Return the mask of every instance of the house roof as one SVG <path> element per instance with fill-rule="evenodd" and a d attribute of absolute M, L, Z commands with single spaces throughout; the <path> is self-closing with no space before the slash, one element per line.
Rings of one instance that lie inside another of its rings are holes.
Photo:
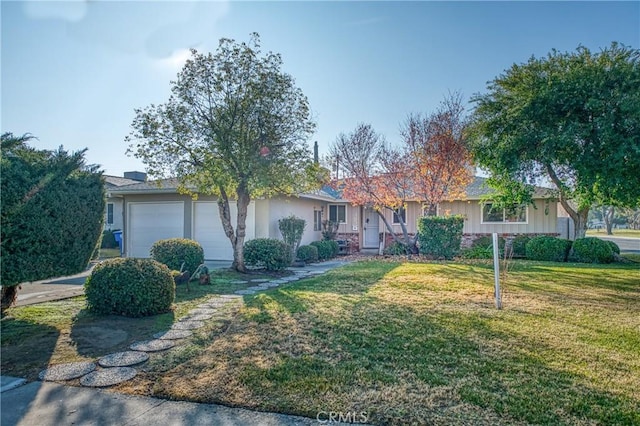
<path fill-rule="evenodd" d="M 129 194 L 162 193 L 173 193 L 177 192 L 178 184 L 178 179 L 174 178 L 160 180 L 143 182 L 135 181 L 132 183 L 109 188 L 110 192 L 116 193 L 124 195 Z M 316 191 L 308 193 L 300 194 L 300 198 L 328 201 L 350 202 L 349 200 L 343 199 L 341 190 L 326 185 Z M 466 189 L 466 200 L 477 200 L 496 192 L 488 186 L 486 178 L 476 176 Z M 533 198 L 546 198 L 550 196 L 550 189 L 536 186 Z M 131 179 L 117 178 L 123 180 L 132 181 Z"/>
<path fill-rule="evenodd" d="M 116 176 L 107 175 L 103 175 L 105 181 L 105 185 L 107 188 L 118 187 L 139 183 L 141 181 L 128 178 Z"/>
<path fill-rule="evenodd" d="M 153 181 L 141 182 L 137 181 L 131 184 L 110 188 L 110 192 L 125 195 L 155 193 L 176 193 L 179 185 L 178 179 L 174 178 L 166 179 Z M 299 197 L 303 198 L 326 201 L 332 201 L 337 198 L 327 188 L 323 187 L 323 188 L 313 192 L 300 194 Z"/>
<path fill-rule="evenodd" d="M 487 178 L 475 176 L 472 182 L 466 187 L 464 200 L 478 200 L 497 192 L 489 186 L 488 187 Z M 547 198 L 551 196 L 550 188 L 535 187 L 533 198 L 539 199 L 540 198 Z M 324 189 L 336 199 L 340 199 L 342 201 L 348 202 L 348 200 L 342 198 L 342 187 L 337 188 L 327 187 Z"/>

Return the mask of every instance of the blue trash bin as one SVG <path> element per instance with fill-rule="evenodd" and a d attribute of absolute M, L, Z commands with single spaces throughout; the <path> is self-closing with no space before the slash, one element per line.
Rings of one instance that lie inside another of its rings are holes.
<path fill-rule="evenodd" d="M 113 233 L 115 240 L 118 244 L 121 254 L 122 256 L 122 250 L 123 246 L 122 241 L 122 237 L 123 231 L 119 230 L 117 231 L 113 231 Z"/>

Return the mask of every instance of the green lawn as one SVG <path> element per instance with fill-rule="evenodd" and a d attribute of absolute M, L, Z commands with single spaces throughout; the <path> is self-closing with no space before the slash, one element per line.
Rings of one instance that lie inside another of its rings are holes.
<path fill-rule="evenodd" d="M 247 277 L 238 273 L 221 270 L 215 270 L 211 276 L 212 286 L 200 286 L 192 281 L 189 292 L 183 285 L 178 287 L 173 311 L 165 314 L 141 318 L 129 318 L 118 316 L 99 316 L 87 311 L 85 297 L 81 296 L 75 298 L 8 309 L 1 321 L 1 366 L 3 375 L 10 375 L 36 380 L 39 372 L 50 364 L 80 361 L 91 361 L 109 353 L 126 350 L 130 344 L 136 341 L 150 339 L 154 333 L 168 329 L 174 321 L 186 315 L 189 310 L 204 300 L 220 294 L 229 294 L 236 290 L 246 288 L 252 284 L 230 284 L 231 281 Z M 204 331 L 211 332 L 220 329 L 222 323 L 214 323 Z M 251 278 L 265 278 L 261 275 L 252 275 Z"/>
<path fill-rule="evenodd" d="M 265 410 L 305 415 L 314 418 L 319 411 L 366 412 L 368 421 L 377 424 L 640 424 L 640 290 L 637 265 L 597 266 L 518 261 L 513 264 L 504 290 L 504 310 L 495 310 L 492 295 L 492 273 L 487 262 L 456 264 L 385 263 L 372 261 L 358 263 L 300 283 L 245 298 L 246 305 L 224 333 L 189 348 L 193 356 L 145 373 L 136 384 L 121 389 L 136 392 L 151 388 L 154 395 L 178 399 L 213 402 Z"/>
<path fill-rule="evenodd" d="M 614 237 L 625 237 L 640 238 L 640 230 L 626 229 L 613 229 L 612 232 Z M 586 236 L 607 236 L 606 230 L 602 229 L 598 230 L 594 229 L 591 229 L 586 232 Z"/>
<path fill-rule="evenodd" d="M 391 261 L 363 261 L 293 284 L 244 298 L 244 306 L 224 325 L 199 331 L 188 344 L 153 357 L 134 380 L 115 387 L 116 391 L 203 402 L 208 402 L 315 417 L 321 411 L 365 413 L 369 424 L 579 424 L 640 425 L 640 270 L 637 264 L 585 265 L 522 261 L 513 262 L 504 287 L 504 310 L 493 308 L 493 276 L 489 261 L 470 261 L 462 263 L 403 263 Z M 69 313 L 46 306 L 47 323 L 25 309 L 14 309 L 11 314 L 19 321 L 65 341 L 63 329 L 56 321 L 68 324 Z M 25 333 L 21 341 L 5 347 L 5 332 L 16 333 L 15 324 L 6 324 L 3 318 L 2 367 L 6 372 L 6 349 L 19 347 L 21 353 L 29 353 L 42 334 Z M 182 298 L 174 317 L 178 317 L 201 296 Z M 162 327 L 173 320 L 158 316 L 148 328 Z M 71 304 L 77 312 L 83 301 L 75 300 Z"/>

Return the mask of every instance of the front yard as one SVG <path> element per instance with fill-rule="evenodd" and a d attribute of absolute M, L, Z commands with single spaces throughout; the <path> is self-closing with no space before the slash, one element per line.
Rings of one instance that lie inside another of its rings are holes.
<path fill-rule="evenodd" d="M 504 309 L 498 312 L 493 305 L 493 276 L 489 262 L 441 263 L 408 263 L 380 261 L 363 261 L 293 284 L 245 298 L 245 306 L 221 329 L 203 331 L 185 345 L 152 358 L 136 379 L 119 386 L 114 390 L 176 399 L 216 403 L 316 417 L 319 412 L 365 413 L 370 424 L 640 424 L 640 271 L 637 264 L 600 266 L 521 261 L 514 262 L 504 289 Z M 5 343 L 5 332 L 14 328 L 3 319 L 2 364 L 5 371 L 5 351 L 19 344 L 25 352 L 35 343 L 33 337 Z M 43 324 L 33 315 L 20 321 L 58 333 L 55 324 Z M 24 307 L 9 312 L 18 319 Z"/>

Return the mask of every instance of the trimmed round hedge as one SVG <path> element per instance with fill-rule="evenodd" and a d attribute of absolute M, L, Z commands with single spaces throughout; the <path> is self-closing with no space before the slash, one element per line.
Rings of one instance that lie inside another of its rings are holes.
<path fill-rule="evenodd" d="M 309 244 L 315 246 L 318 250 L 318 254 L 319 260 L 325 260 L 330 259 L 336 256 L 339 251 L 339 247 L 336 241 L 332 240 L 324 240 L 320 241 L 315 241 Z"/>
<path fill-rule="evenodd" d="M 318 251 L 317 247 L 310 245 L 303 245 L 298 248 L 296 255 L 299 260 L 309 263 L 317 262 L 319 258 Z"/>
<path fill-rule="evenodd" d="M 151 257 L 155 260 L 165 265 L 172 270 L 180 270 L 183 262 L 185 263 L 184 270 L 194 273 L 198 267 L 204 262 L 204 253 L 203 249 L 199 243 L 193 240 L 181 238 L 172 238 L 170 239 L 160 240 L 154 243 L 150 251 Z"/>
<path fill-rule="evenodd" d="M 394 241 L 386 247 L 384 248 L 383 253 L 385 255 L 389 255 L 393 256 L 400 255 L 406 255 L 407 253 L 407 247 L 406 245 L 402 243 L 397 241 Z"/>
<path fill-rule="evenodd" d="M 571 249 L 571 241 L 549 236 L 536 236 L 529 241 L 526 245 L 526 255 L 527 259 L 534 260 L 546 261 L 565 262 L 570 249 Z"/>
<path fill-rule="evenodd" d="M 104 262 L 96 266 L 84 285 L 87 302 L 89 310 L 101 314 L 112 314 L 130 317 L 139 317 L 159 314 L 170 311 L 175 297 L 175 285 L 170 270 L 164 265 L 151 259 L 115 258 Z"/>
<path fill-rule="evenodd" d="M 263 267 L 270 271 L 282 270 L 290 265 L 292 261 L 292 254 L 290 248 L 281 240 L 265 238 L 260 238 L 247 241 L 244 245 L 244 254 L 245 262 L 248 266 Z"/>
<path fill-rule="evenodd" d="M 578 238 L 574 241 L 570 258 L 571 261 L 583 263 L 612 263 L 614 260 L 614 251 L 611 246 L 609 241 L 605 241 L 594 237 Z"/>
<path fill-rule="evenodd" d="M 609 244 L 614 253 L 619 255 L 620 253 L 620 249 L 619 247 L 615 242 L 607 240 L 604 240 L 605 242 Z"/>

